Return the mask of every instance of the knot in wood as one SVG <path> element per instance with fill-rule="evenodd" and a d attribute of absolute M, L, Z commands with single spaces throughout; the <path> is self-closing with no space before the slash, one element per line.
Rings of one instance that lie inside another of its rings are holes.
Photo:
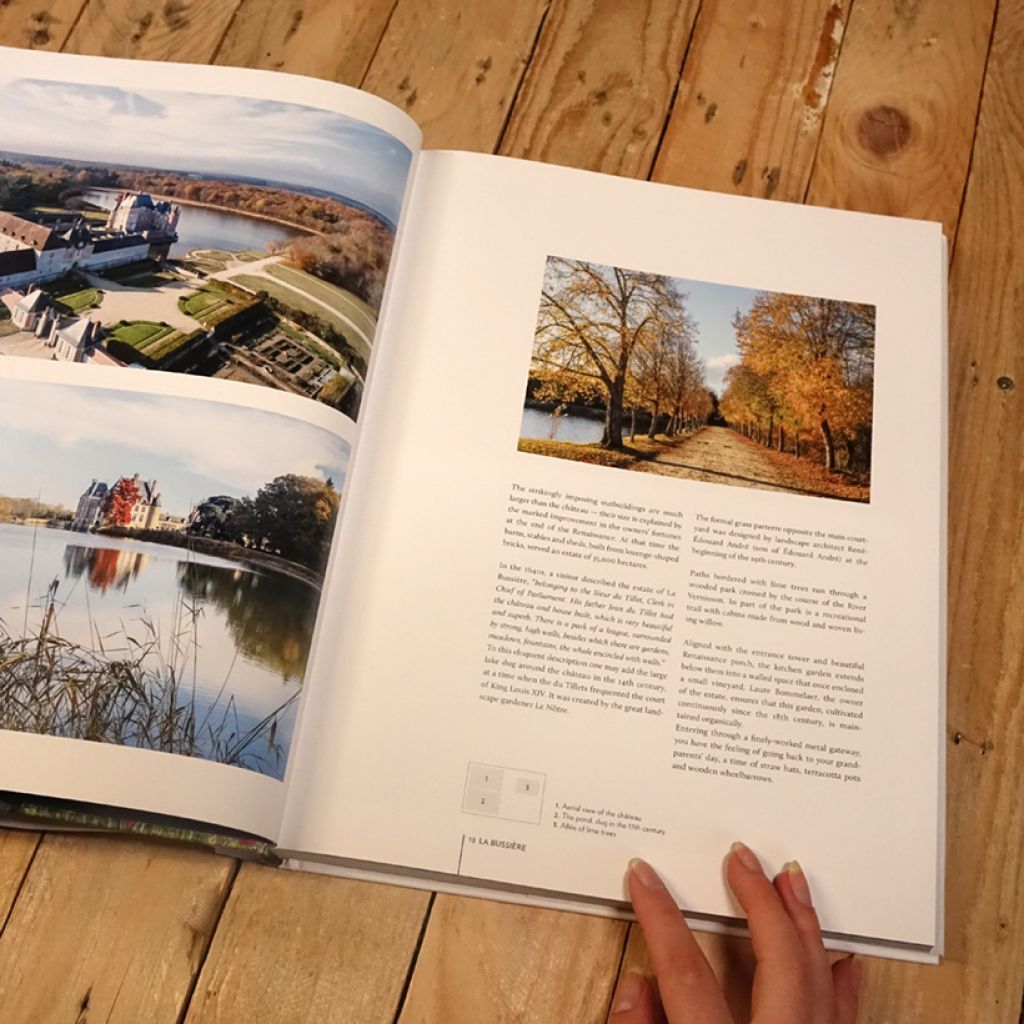
<path fill-rule="evenodd" d="M 910 118 L 902 111 L 890 105 L 880 104 L 864 112 L 859 119 L 857 126 L 857 138 L 861 146 L 880 157 L 891 156 L 903 149 L 909 141 L 912 133 Z"/>

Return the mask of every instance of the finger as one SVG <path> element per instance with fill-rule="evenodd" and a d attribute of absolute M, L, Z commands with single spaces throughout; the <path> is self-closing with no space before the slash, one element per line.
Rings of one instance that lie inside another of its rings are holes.
<path fill-rule="evenodd" d="M 629 972 L 621 979 L 607 1024 L 666 1024 L 654 987 L 643 975 L 636 972 Z"/>
<path fill-rule="evenodd" d="M 731 1024 L 731 1019 L 716 977 L 696 942 L 676 902 L 652 867 L 642 860 L 636 859 L 630 862 L 628 887 L 638 921 L 642 929 L 651 961 L 658 983 L 662 1005 L 669 1019 L 697 1020 L 704 1024 Z"/>
<path fill-rule="evenodd" d="M 755 995 L 756 1009 L 780 1020 L 802 1020 L 801 1013 L 809 1017 L 813 1003 L 808 987 L 812 973 L 812 964 L 797 930 L 772 882 L 766 876 L 755 854 L 742 843 L 734 843 L 727 860 L 726 871 L 729 884 L 746 915 L 757 964 Z"/>
<path fill-rule="evenodd" d="M 834 1015 L 835 1005 L 834 985 L 829 962 L 824 946 L 818 917 L 814 908 L 808 881 L 799 863 L 795 860 L 787 863 L 774 881 L 775 887 L 803 945 L 811 969 L 809 981 L 816 1006 L 826 1008 Z"/>
<path fill-rule="evenodd" d="M 834 963 L 831 970 L 837 1007 L 836 1024 L 855 1024 L 858 1009 L 860 984 L 862 973 L 861 963 L 852 956 L 848 956 Z"/>

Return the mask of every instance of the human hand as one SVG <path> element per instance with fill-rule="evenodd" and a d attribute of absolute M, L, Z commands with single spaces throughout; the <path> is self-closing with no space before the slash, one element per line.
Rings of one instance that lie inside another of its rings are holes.
<path fill-rule="evenodd" d="M 766 877 L 755 854 L 739 842 L 731 848 L 726 864 L 727 881 L 746 914 L 757 965 L 752 994 L 752 1024 L 855 1024 L 861 966 L 850 957 L 840 960 L 830 967 L 805 875 L 795 861 L 788 864 L 773 882 Z M 630 896 L 645 938 L 658 989 L 640 974 L 628 973 L 619 985 L 608 1024 L 734 1024 L 716 977 L 673 899 L 654 869 L 641 860 L 633 860 L 627 876 Z"/>

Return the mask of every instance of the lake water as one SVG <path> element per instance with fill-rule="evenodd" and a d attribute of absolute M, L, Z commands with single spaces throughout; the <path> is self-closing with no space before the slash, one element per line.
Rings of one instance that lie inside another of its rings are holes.
<path fill-rule="evenodd" d="M 262 721 L 267 727 L 241 749 L 242 765 L 276 778 L 283 778 L 304 673 L 320 594 L 314 587 L 278 572 L 254 572 L 228 561 L 166 546 L 57 530 L 0 524 L 0 619 L 9 635 L 20 637 L 38 635 L 49 587 L 55 589 L 57 633 L 72 643 L 103 651 L 111 659 L 131 657 L 147 646 L 143 666 L 152 670 L 172 664 L 182 683 L 178 704 L 195 699 L 199 719 L 211 724 L 227 721 L 240 737 Z M 198 756 L 212 757 L 200 735 Z"/>
<path fill-rule="evenodd" d="M 306 233 L 288 226 L 234 212 L 182 204 L 178 230 L 179 240 L 171 247 L 170 256 L 181 259 L 194 249 L 214 248 L 235 252 L 250 250 L 262 252 L 272 243 L 289 241 Z M 108 210 L 113 208 L 118 191 L 92 190 L 82 196 L 87 202 Z"/>
<path fill-rule="evenodd" d="M 554 418 L 550 412 L 531 408 L 524 408 L 521 425 L 520 437 L 534 439 L 548 439 L 580 444 L 592 444 L 600 442 L 604 429 L 603 419 L 594 419 L 569 413 Z"/>

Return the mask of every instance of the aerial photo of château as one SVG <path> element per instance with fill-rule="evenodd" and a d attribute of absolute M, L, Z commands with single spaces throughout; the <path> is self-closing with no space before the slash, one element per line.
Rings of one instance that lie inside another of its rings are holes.
<path fill-rule="evenodd" d="M 147 194 L 120 194 L 103 227 L 93 227 L 81 213 L 52 213 L 30 220 L 0 210 L 0 300 L 4 303 L 15 326 L 42 339 L 59 360 L 125 365 L 98 346 L 102 331 L 98 320 L 87 316 L 63 315 L 41 285 L 62 279 L 76 269 L 98 274 L 148 258 L 165 259 L 176 236 L 181 208 L 167 201 L 155 203 Z"/>
<path fill-rule="evenodd" d="M 377 306 L 330 278 L 346 243 L 386 253 L 393 232 L 366 213 L 329 198 L 302 199 L 329 230 L 321 231 L 274 216 L 248 213 L 242 201 L 300 209 L 295 194 L 271 187 L 198 181 L 164 173 L 162 184 L 200 197 L 180 200 L 138 189 L 72 183 L 69 170 L 23 161 L 0 160 L 0 185 L 15 195 L 19 182 L 28 182 L 16 209 L 0 209 L 0 354 L 108 366 L 164 370 L 256 384 L 319 400 L 356 418 L 376 323 Z M 365 292 L 375 301 L 374 283 Z M 363 266 L 346 264 L 365 276 Z M 226 208 L 208 198 L 232 203 Z"/>

